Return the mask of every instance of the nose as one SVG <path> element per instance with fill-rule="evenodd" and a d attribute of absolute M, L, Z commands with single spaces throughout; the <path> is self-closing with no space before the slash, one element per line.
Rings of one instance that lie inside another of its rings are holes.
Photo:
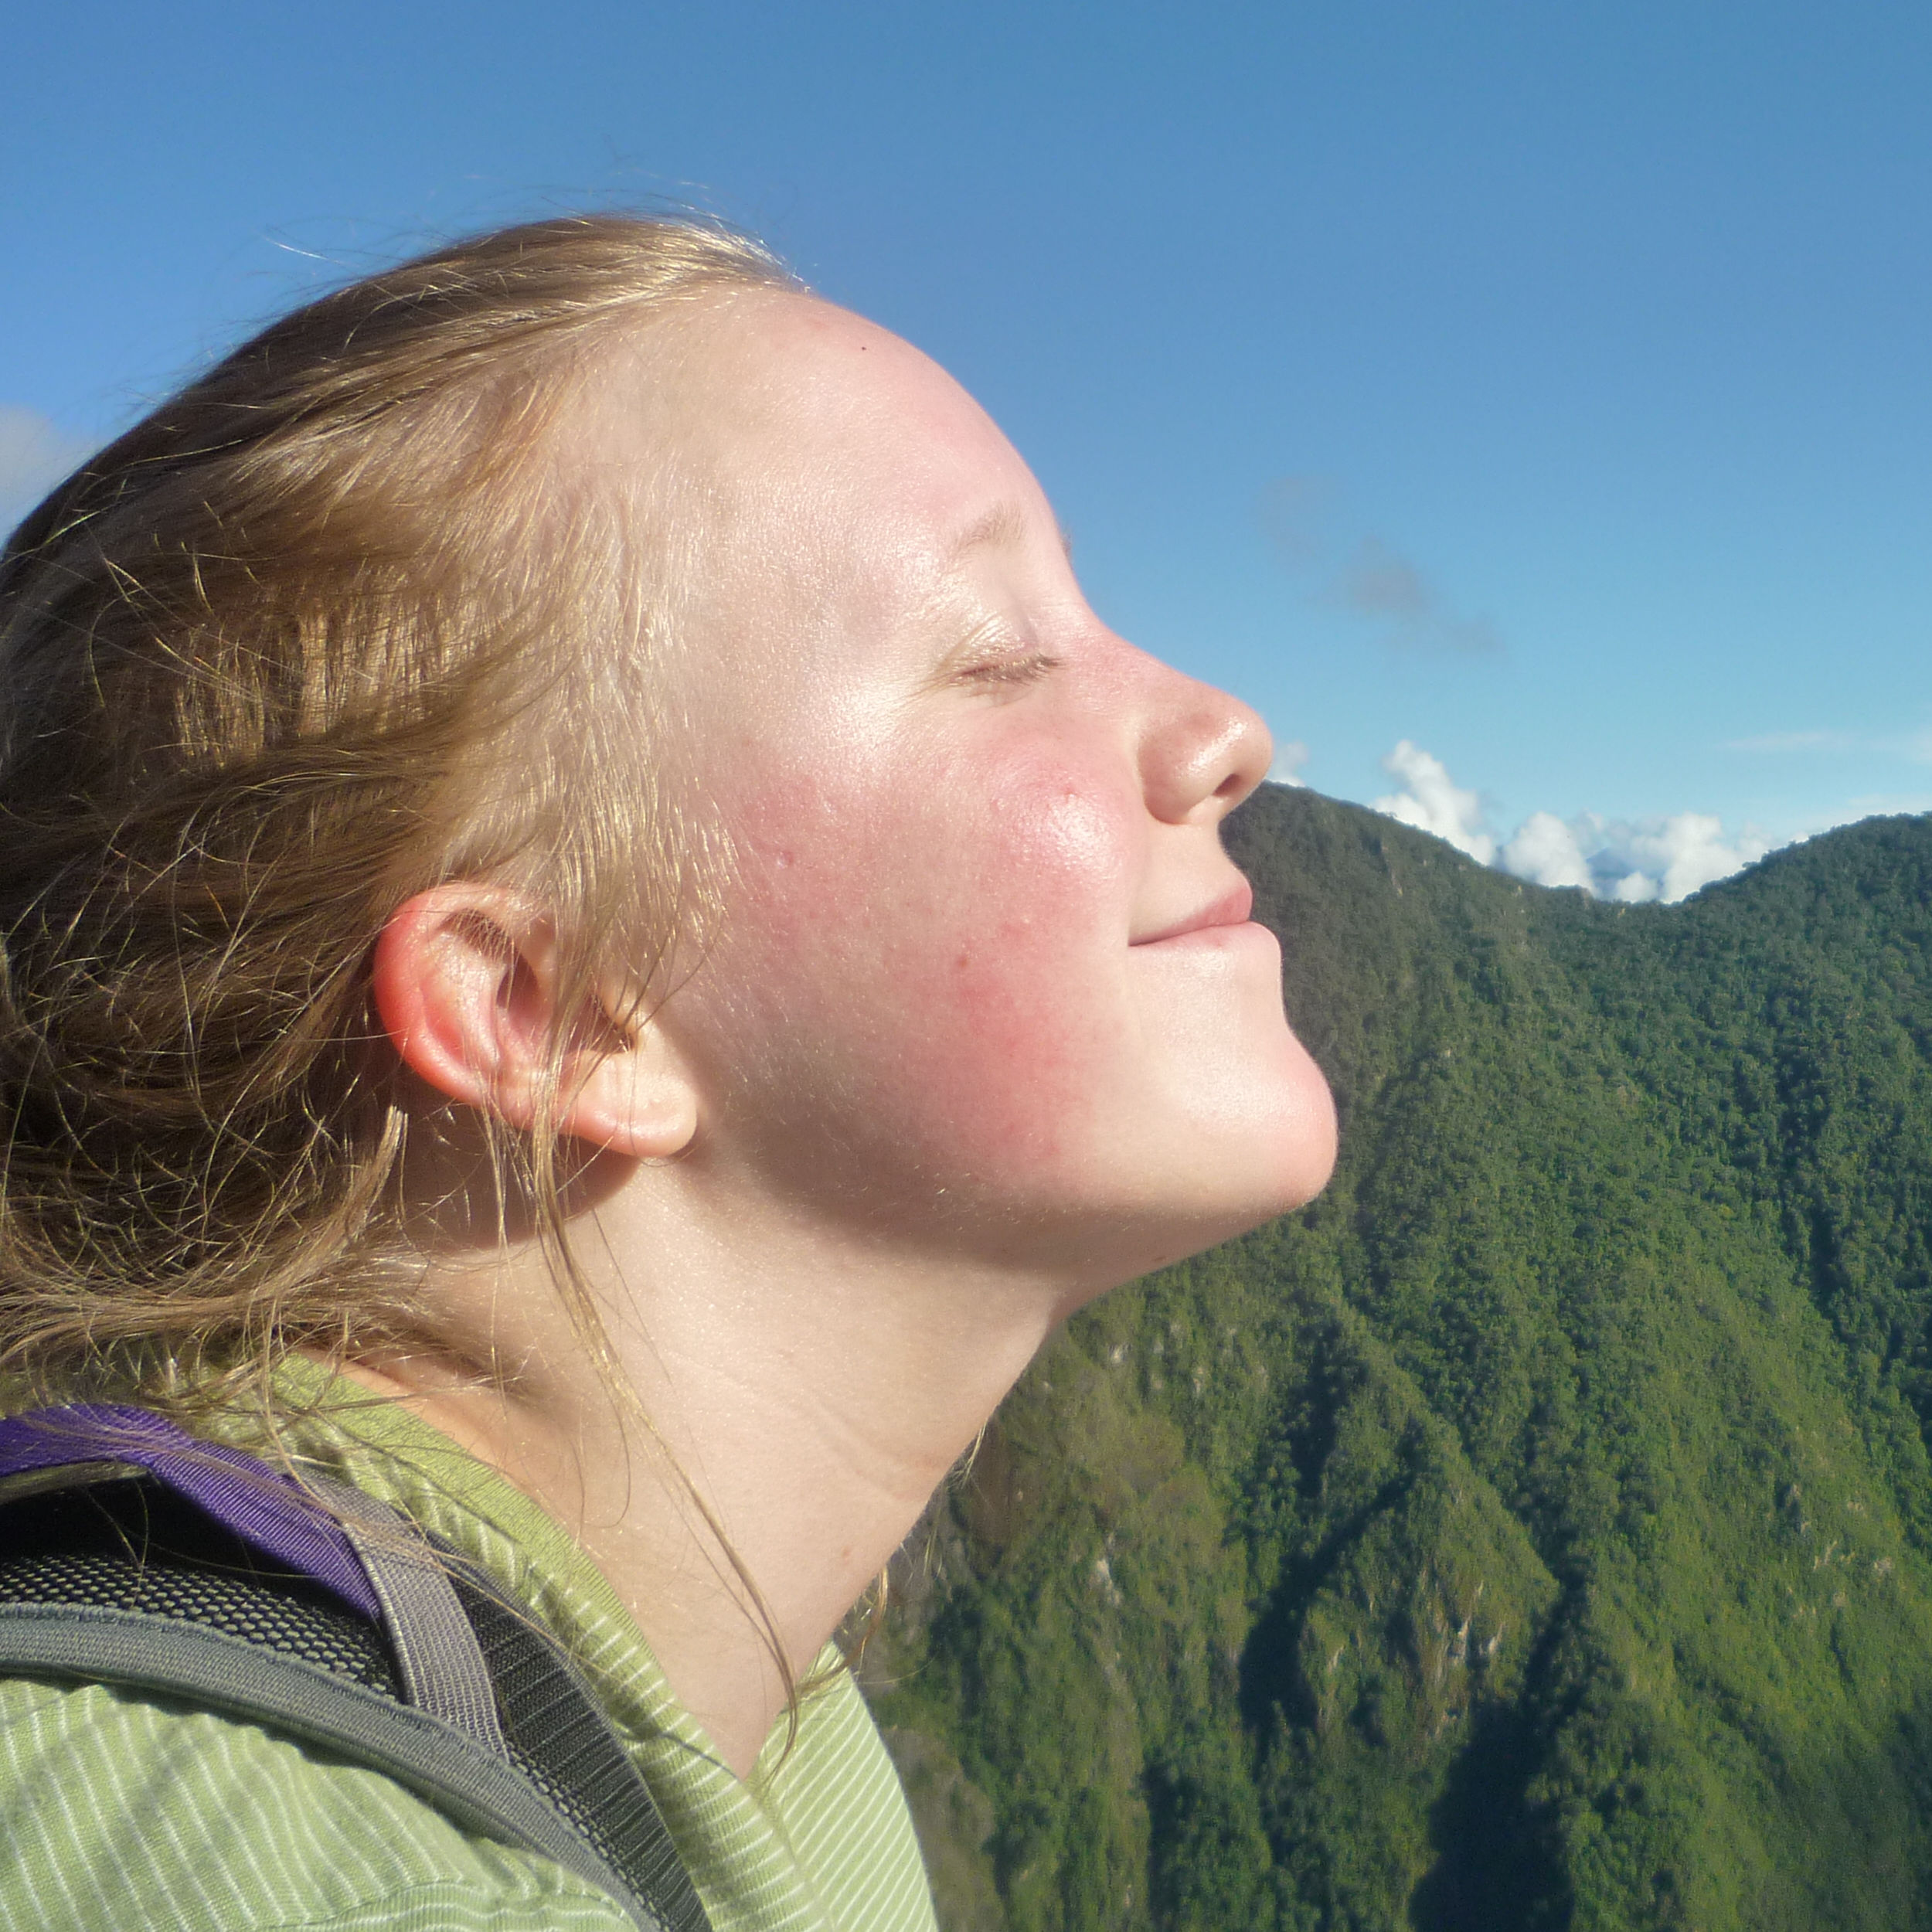
<path fill-rule="evenodd" d="M 1274 753 L 1270 733 L 1259 714 L 1230 695 L 1160 665 L 1158 688 L 1146 718 L 1141 749 L 1142 783 L 1148 809 L 1158 820 L 1173 824 L 1216 824 L 1250 794 L 1267 774 Z"/>

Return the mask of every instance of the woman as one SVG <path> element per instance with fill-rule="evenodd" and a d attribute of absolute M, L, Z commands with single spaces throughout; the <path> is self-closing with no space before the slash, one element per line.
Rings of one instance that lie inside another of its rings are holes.
<path fill-rule="evenodd" d="M 87 1397 L 138 1403 L 301 1470 L 332 1468 L 477 1562 L 575 1657 L 653 1794 L 714 1927 L 882 1927 L 930 1922 L 903 1804 L 850 1682 L 816 1657 L 1053 1325 L 1097 1293 L 1305 1201 L 1327 1178 L 1335 1131 L 1326 1087 L 1282 1017 L 1277 955 L 1216 832 L 1269 763 L 1259 719 L 1114 638 L 1085 606 L 1037 484 L 971 399 L 908 345 L 799 289 L 751 244 L 700 226 L 604 217 L 512 229 L 369 279 L 278 322 L 94 460 L 16 533 L 0 579 L 6 1174 L 0 1325 L 19 1407 Z M 104 1685 L 19 1679 L 0 1685 L 0 1769 L 15 1860 L 0 1901 L 77 1925 L 601 1926 L 625 1922 L 593 1883 L 444 1818 L 406 1791 L 264 1730 Z"/>

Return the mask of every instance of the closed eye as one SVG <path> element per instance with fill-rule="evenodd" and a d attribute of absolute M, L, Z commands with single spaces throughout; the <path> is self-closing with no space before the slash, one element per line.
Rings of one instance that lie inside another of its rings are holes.
<path fill-rule="evenodd" d="M 992 692 L 1012 692 L 1036 682 L 1058 668 L 1062 660 L 1034 645 L 1023 631 L 1015 630 L 1006 618 L 995 616 L 982 621 L 950 648 L 935 667 L 929 689 L 964 689 Z"/>
<path fill-rule="evenodd" d="M 1059 668 L 1061 660 L 1043 651 L 1016 651 L 979 661 L 959 669 L 954 675 L 954 682 L 974 689 L 1003 689 L 1024 685 L 1037 682 Z"/>

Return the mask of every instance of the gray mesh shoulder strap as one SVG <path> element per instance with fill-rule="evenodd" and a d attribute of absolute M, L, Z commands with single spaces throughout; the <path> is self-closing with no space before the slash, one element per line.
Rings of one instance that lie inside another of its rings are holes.
<path fill-rule="evenodd" d="M 463 1825 L 549 1857 L 611 1893 L 646 1932 L 710 1932 L 706 1916 L 649 1793 L 580 1675 L 524 1611 L 468 1564 L 373 1498 L 331 1483 L 325 1495 L 372 1588 L 379 1624 L 301 1571 L 261 1559 L 196 1504 L 150 1481 L 143 1470 L 94 1460 L 0 1480 L 0 1673 L 105 1682 L 182 1699 L 307 1740 L 393 1777 Z"/>
<path fill-rule="evenodd" d="M 102 1682 L 175 1697 L 311 1743 L 393 1778 L 464 1828 L 538 1852 L 608 1892 L 629 1910 L 641 1932 L 670 1932 L 665 1924 L 531 1787 L 512 1764 L 441 1720 L 339 1677 L 327 1668 L 176 1618 L 92 1606 L 0 1604 L 0 1673 Z"/>

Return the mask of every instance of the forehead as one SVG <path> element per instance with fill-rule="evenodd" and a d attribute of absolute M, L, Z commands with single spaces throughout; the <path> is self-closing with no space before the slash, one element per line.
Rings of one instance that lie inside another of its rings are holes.
<path fill-rule="evenodd" d="M 738 291 L 687 316 L 639 357 L 623 362 L 600 397 L 602 455 L 624 471 L 655 473 L 668 491 L 696 501 L 711 522 L 790 549 L 815 541 L 828 555 L 862 536 L 867 549 L 889 535 L 895 544 L 947 547 L 1005 504 L 1009 521 L 1019 509 L 1044 507 L 1030 473 L 986 413 L 943 368 L 887 329 L 827 302 L 787 291 Z"/>

